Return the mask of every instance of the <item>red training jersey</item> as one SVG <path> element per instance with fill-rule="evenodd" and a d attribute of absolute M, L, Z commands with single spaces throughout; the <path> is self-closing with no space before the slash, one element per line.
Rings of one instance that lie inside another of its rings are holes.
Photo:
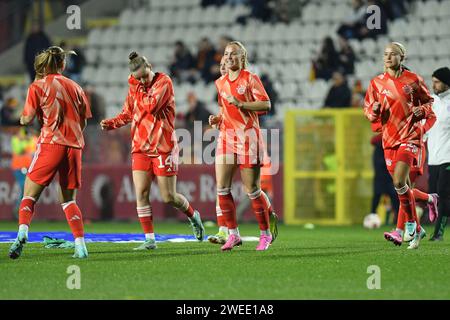
<path fill-rule="evenodd" d="M 419 146 L 422 144 L 422 138 L 424 131 L 424 127 L 421 123 L 421 119 L 427 119 L 428 124 L 432 123 L 435 119 L 435 115 L 431 108 L 433 100 L 422 78 L 416 74 L 405 69 L 398 78 L 391 77 L 387 72 L 379 75 L 372 79 L 365 96 L 364 111 L 367 118 L 373 123 L 380 122 L 384 149 L 395 148 L 404 143 L 410 143 Z M 420 106 L 423 112 L 422 117 L 416 117 L 412 111 L 413 106 Z M 374 113 L 372 109 L 375 101 L 381 104 L 378 114 Z"/>
<path fill-rule="evenodd" d="M 29 86 L 24 109 L 22 115 L 37 117 L 42 126 L 39 138 L 38 143 L 62 145 L 77 148 L 83 148 L 85 143 L 82 131 L 82 126 L 84 129 L 84 121 L 92 116 L 89 103 L 87 98 L 81 87 L 74 81 L 60 74 L 50 74 L 45 77 L 35 81 Z"/>
<path fill-rule="evenodd" d="M 269 97 L 265 90 L 261 81 L 257 75 L 244 69 L 240 71 L 239 76 L 233 81 L 230 80 L 228 74 L 226 74 L 215 81 L 218 94 L 218 102 L 222 109 L 222 119 L 220 127 L 220 130 L 231 129 L 239 130 L 238 129 L 246 130 L 251 128 L 255 128 L 259 129 L 259 112 L 244 110 L 238 108 L 227 101 L 226 97 L 231 95 L 243 102 L 264 101 L 270 101 Z"/>
<path fill-rule="evenodd" d="M 130 75 L 128 80 L 129 86 L 128 94 L 123 105 L 122 112 L 114 118 L 106 120 L 106 124 L 109 129 L 119 128 L 131 122 L 132 153 L 140 152 L 148 155 L 154 157 L 171 152 L 177 145 L 174 126 L 175 114 L 175 103 L 173 85 L 170 77 L 163 73 L 156 73 L 151 83 L 148 87 L 144 87 L 140 82 Z"/>
<path fill-rule="evenodd" d="M 264 143 L 261 133 L 259 122 L 259 116 L 260 112 L 240 109 L 226 100 L 227 96 L 233 96 L 238 100 L 243 102 L 266 101 L 270 100 L 268 95 L 261 81 L 257 75 L 244 69 L 240 71 L 238 77 L 231 82 L 227 73 L 215 81 L 216 88 L 218 93 L 218 102 L 221 109 L 221 120 L 219 128 L 220 132 L 218 144 L 219 152 L 230 152 L 251 157 L 255 163 L 257 158 L 261 162 L 263 158 L 262 152 Z"/>

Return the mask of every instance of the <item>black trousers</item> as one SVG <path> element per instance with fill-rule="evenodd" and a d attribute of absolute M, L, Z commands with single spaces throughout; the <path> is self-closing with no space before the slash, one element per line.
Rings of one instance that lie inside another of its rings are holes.
<path fill-rule="evenodd" d="M 437 166 L 431 165 L 429 167 L 429 193 L 437 193 L 439 196 L 439 214 L 443 216 L 450 216 L 450 163 L 444 163 L 446 164 L 436 165 Z"/>
<path fill-rule="evenodd" d="M 382 148 L 381 144 L 375 146 L 372 160 L 375 174 L 373 182 L 373 188 L 374 192 L 373 195 L 371 208 L 371 212 L 376 212 L 381 196 L 384 194 L 389 196 L 391 200 L 391 203 L 394 216 L 394 220 L 396 222 L 399 208 L 399 202 L 398 195 L 394 187 L 392 179 L 387 169 L 384 156 L 384 152 Z"/>

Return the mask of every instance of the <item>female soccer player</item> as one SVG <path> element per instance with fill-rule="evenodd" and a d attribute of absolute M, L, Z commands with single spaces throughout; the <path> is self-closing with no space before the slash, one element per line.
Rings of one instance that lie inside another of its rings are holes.
<path fill-rule="evenodd" d="M 394 186 L 398 194 L 400 203 L 399 215 L 405 213 L 407 217 L 403 239 L 407 241 L 420 241 L 422 230 L 418 222 L 415 206 L 414 194 L 410 188 L 409 175 L 412 167 L 419 165 L 420 148 L 422 144 L 423 130 L 422 119 L 436 118 L 431 108 L 433 100 L 422 78 L 416 74 L 404 68 L 402 64 L 406 56 L 406 50 L 402 44 L 394 42 L 387 45 L 384 52 L 384 73 L 373 78 L 366 93 L 364 111 L 366 116 L 372 123 L 381 121 L 383 146 L 387 168 L 393 179 Z M 418 248 L 414 244 L 411 248 Z"/>
<path fill-rule="evenodd" d="M 228 229 L 225 218 L 223 215 L 219 205 L 219 200 L 217 196 L 216 205 L 216 211 L 217 223 L 219 227 L 219 230 L 217 234 L 208 237 L 208 241 L 215 244 L 225 244 L 228 238 Z M 269 192 L 269 194 L 272 194 L 272 178 L 270 170 L 270 160 L 265 162 L 261 171 L 261 189 L 265 192 Z M 278 235 L 278 217 L 272 209 L 270 216 L 270 229 L 272 236 L 272 244 L 275 240 Z M 220 70 L 221 76 L 227 75 L 228 71 L 225 62 L 225 57 L 223 56 L 220 63 Z M 218 125 L 214 125 L 214 128 L 218 129 Z M 267 152 L 264 152 L 265 157 Z M 262 147 L 266 147 L 263 144 Z M 211 118 L 215 116 L 210 116 Z M 266 174 L 263 172 L 266 171 Z M 266 158 L 268 159 L 268 155 Z"/>
<path fill-rule="evenodd" d="M 413 194 L 416 202 L 425 202 L 428 207 L 429 219 L 432 223 L 438 218 L 438 202 L 439 198 L 437 194 L 434 193 L 430 194 L 423 192 L 414 187 L 417 177 L 423 174 L 426 153 L 425 151 L 426 147 L 422 141 L 417 164 L 412 166 L 410 172 L 409 179 Z M 407 221 L 407 217 L 404 211 L 399 211 L 397 217 L 396 229 L 390 232 L 385 232 L 384 236 L 386 240 L 391 241 L 396 245 L 401 245 L 405 224 Z M 423 128 L 423 133 L 426 133 L 433 125 L 436 119 L 430 112 L 430 118 L 422 120 Z M 410 248 L 418 247 L 421 238 L 426 236 L 425 230 L 422 226 L 421 229 L 420 238 L 416 241 L 413 240 L 410 244 Z M 372 128 L 374 132 L 381 132 L 381 122 L 380 119 L 377 123 L 372 123 Z M 419 217 L 417 217 L 417 222 L 419 225 Z M 381 133 L 380 138 L 381 140 Z"/>
<path fill-rule="evenodd" d="M 62 75 L 66 62 L 66 54 L 74 54 L 73 50 L 68 52 L 53 45 L 35 57 L 34 67 L 36 72 L 36 80 L 30 85 L 24 109 L 20 121 L 22 125 L 29 125 L 36 115 L 42 126 L 37 148 L 26 178 L 24 190 L 24 196 L 21 202 L 19 212 L 19 229 L 17 238 L 10 248 L 9 255 L 13 260 L 19 257 L 28 238 L 28 230 L 34 211 L 35 204 L 44 188 L 49 185 L 56 173 L 59 172 L 59 181 L 61 188 L 60 199 L 69 225 L 75 239 L 75 251 L 74 258 L 87 258 L 88 254 L 85 244 L 82 214 L 76 203 L 76 191 L 81 185 L 82 149 L 84 145 L 83 130 L 86 125 L 86 119 L 91 117 L 90 107 L 86 95 L 78 84 Z"/>
<path fill-rule="evenodd" d="M 175 109 L 174 91 L 171 79 L 165 73 L 153 72 L 151 65 L 145 57 L 132 51 L 129 56 L 129 67 L 131 74 L 128 79 L 129 87 L 128 94 L 124 103 L 122 112 L 114 118 L 102 120 L 100 124 L 103 130 L 112 130 L 131 123 L 132 148 L 132 165 L 133 181 L 135 186 L 138 216 L 145 235 L 145 242 L 134 250 L 156 249 L 156 246 L 151 207 L 149 197 L 152 179 L 156 176 L 163 201 L 182 211 L 188 218 L 193 228 L 194 234 L 199 241 L 203 241 L 204 229 L 199 212 L 193 209 L 186 198 L 182 195 L 176 192 L 176 180 L 178 168 L 178 147 L 174 129 Z"/>
<path fill-rule="evenodd" d="M 260 240 L 256 250 L 267 250 L 272 240 L 269 224 L 269 217 L 272 212 L 270 201 L 265 193 L 260 190 L 260 168 L 262 164 L 262 139 L 259 124 L 258 113 L 270 110 L 270 100 L 258 76 L 247 70 L 247 52 L 245 48 L 240 42 L 232 41 L 226 46 L 224 54 L 225 64 L 228 69 L 228 73 L 219 78 L 215 83 L 218 93 L 218 100 L 221 111 L 219 115 L 210 117 L 209 121 L 211 126 L 218 126 L 220 131 L 216 153 L 216 177 L 219 206 L 224 217 L 230 234 L 226 242 L 220 249 L 225 250 L 230 250 L 234 247 L 242 244 L 236 219 L 236 208 L 231 192 L 231 185 L 233 176 L 237 168 L 240 168 L 242 180 L 252 204 L 260 229 Z"/>

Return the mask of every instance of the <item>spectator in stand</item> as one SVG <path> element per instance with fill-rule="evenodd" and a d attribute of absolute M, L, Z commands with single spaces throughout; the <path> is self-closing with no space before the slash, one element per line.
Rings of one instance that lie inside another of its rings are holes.
<path fill-rule="evenodd" d="M 194 92 L 188 92 L 187 97 L 188 109 L 184 117 L 185 128 L 190 132 L 191 137 L 191 141 L 190 150 L 187 149 L 183 150 L 183 161 L 186 161 L 186 163 L 199 163 L 196 161 L 201 161 L 201 157 L 203 148 L 203 141 L 200 139 L 196 139 L 195 134 L 195 121 L 200 121 L 201 123 L 202 132 L 209 128 L 209 120 L 210 112 L 206 108 L 204 103 L 200 101 Z"/>
<path fill-rule="evenodd" d="M 195 93 L 191 91 L 187 93 L 188 110 L 185 116 L 185 125 L 186 129 L 193 133 L 194 127 L 194 121 L 202 121 L 202 128 L 205 129 L 209 128 L 209 120 L 210 112 L 205 108 L 205 103 L 199 100 Z"/>
<path fill-rule="evenodd" d="M 318 56 L 314 59 L 312 63 L 316 78 L 328 80 L 332 77 L 333 72 L 338 70 L 339 66 L 339 55 L 336 50 L 333 41 L 330 37 L 326 37 L 323 42 Z"/>
<path fill-rule="evenodd" d="M 356 58 L 355 54 L 347 39 L 343 38 L 344 37 L 339 37 L 339 43 L 340 47 L 339 56 L 339 60 L 340 68 L 344 75 L 354 74 L 354 65 Z"/>
<path fill-rule="evenodd" d="M 98 126 L 101 120 L 103 120 L 106 116 L 106 103 L 104 97 L 96 92 L 94 85 L 87 84 L 85 87 L 85 92 L 89 102 L 90 102 L 91 108 L 92 118 L 88 120 L 88 126 L 93 125 Z"/>
<path fill-rule="evenodd" d="M 186 46 L 183 41 L 177 41 L 175 44 L 174 56 L 171 63 L 169 68 L 170 70 L 171 77 L 179 81 L 184 81 L 195 82 L 197 79 L 197 72 L 195 69 L 195 62 L 193 57 L 189 50 Z"/>
<path fill-rule="evenodd" d="M 226 0 L 201 0 L 201 5 L 202 7 L 206 7 L 211 5 L 220 6 L 226 3 Z"/>
<path fill-rule="evenodd" d="M 363 88 L 361 80 L 357 79 L 354 83 L 352 90 L 352 94 L 351 105 L 352 107 L 359 108 L 363 107 L 364 104 L 365 92 Z"/>
<path fill-rule="evenodd" d="M 33 82 L 35 78 L 35 71 L 34 66 L 35 56 L 40 52 L 46 49 L 51 46 L 51 42 L 49 38 L 46 34 L 41 28 L 37 22 L 32 24 L 32 29 L 30 34 L 27 38 L 25 42 L 24 57 L 24 61 L 30 78 L 30 82 Z"/>
<path fill-rule="evenodd" d="M 353 10 L 343 23 L 339 28 L 337 32 L 339 35 L 347 39 L 358 38 L 359 30 L 361 26 L 365 24 L 366 10 L 367 8 L 363 0 L 352 0 L 352 6 Z"/>
<path fill-rule="evenodd" d="M 275 13 L 273 9 L 272 1 L 260 0 L 247 0 L 248 5 L 249 5 L 251 10 L 250 14 L 238 17 L 237 22 L 241 24 L 246 25 L 248 19 L 254 18 L 263 22 L 271 22 L 275 17 Z"/>
<path fill-rule="evenodd" d="M 17 108 L 18 104 L 18 100 L 15 98 L 11 97 L 6 99 L 5 103 L 0 111 L 1 125 L 6 127 L 7 126 L 18 126 L 20 125 L 19 118 L 20 120 L 20 115 L 16 113 L 20 112 Z"/>
<path fill-rule="evenodd" d="M 301 13 L 300 11 L 303 5 L 304 4 L 299 4 L 298 0 L 274 0 L 274 19 L 276 22 L 280 22 L 288 24 L 294 19 L 300 17 Z"/>
<path fill-rule="evenodd" d="M 270 99 L 271 103 L 271 108 L 269 112 L 259 118 L 261 127 L 264 127 L 266 121 L 268 117 L 271 117 L 275 115 L 276 111 L 276 104 L 278 100 L 278 94 L 273 85 L 271 80 L 267 74 L 262 74 L 260 79 Z"/>
<path fill-rule="evenodd" d="M 219 40 L 218 45 L 218 47 L 215 53 L 214 57 L 215 63 L 216 61 L 217 66 L 221 66 L 220 65 L 224 50 L 228 43 L 232 41 L 232 38 L 228 36 L 224 35 L 222 35 Z M 218 78 L 220 75 L 220 69 L 219 71 Z"/>
<path fill-rule="evenodd" d="M 344 75 L 338 71 L 333 74 L 333 85 L 330 89 L 327 95 L 325 102 L 324 107 L 337 108 L 341 108 L 350 107 L 351 103 L 351 91 L 348 86 L 347 81 Z"/>
<path fill-rule="evenodd" d="M 408 7 L 407 2 L 412 2 L 409 0 L 381 0 L 380 2 L 384 9 L 389 20 L 394 20 L 403 16 L 408 13 Z"/>
<path fill-rule="evenodd" d="M 208 38 L 204 38 L 199 42 L 196 64 L 197 69 L 200 73 L 201 77 L 205 83 L 211 82 L 217 79 L 219 75 L 212 67 L 216 65 L 215 56 L 215 50 L 212 44 Z"/>
<path fill-rule="evenodd" d="M 247 0 L 226 0 L 226 4 L 231 5 L 231 6 L 242 5 L 246 4 Z"/>

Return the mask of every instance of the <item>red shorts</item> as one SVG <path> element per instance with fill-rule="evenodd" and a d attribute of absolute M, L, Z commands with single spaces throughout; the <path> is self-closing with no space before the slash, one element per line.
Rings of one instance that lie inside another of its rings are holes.
<path fill-rule="evenodd" d="M 153 175 L 158 176 L 172 176 L 177 175 L 178 169 L 178 152 L 174 152 L 170 153 L 162 154 L 157 157 L 152 156 L 142 153 L 132 153 L 132 170 L 146 171 Z"/>
<path fill-rule="evenodd" d="M 82 152 L 82 150 L 77 148 L 54 144 L 38 144 L 32 161 L 28 170 L 27 176 L 34 182 L 40 185 L 48 186 L 58 171 L 59 174 L 59 182 L 62 188 L 67 189 L 78 189 L 81 185 Z"/>
<path fill-rule="evenodd" d="M 240 137 L 231 130 L 225 132 L 221 131 L 218 140 L 216 152 L 216 156 L 232 155 L 234 160 L 230 160 L 230 164 L 236 161 L 240 168 L 262 167 L 263 165 L 264 150 L 265 150 L 263 141 L 258 132 L 245 136 L 245 138 Z"/>
<path fill-rule="evenodd" d="M 392 149 L 385 149 L 384 154 L 387 168 L 390 174 L 393 174 L 397 162 L 400 161 L 404 162 L 408 164 L 410 168 L 410 172 L 416 172 L 421 175 L 423 172 L 424 159 L 423 156 L 424 152 L 423 147 L 419 147 L 413 144 L 407 144 L 401 144 L 398 148 Z"/>

